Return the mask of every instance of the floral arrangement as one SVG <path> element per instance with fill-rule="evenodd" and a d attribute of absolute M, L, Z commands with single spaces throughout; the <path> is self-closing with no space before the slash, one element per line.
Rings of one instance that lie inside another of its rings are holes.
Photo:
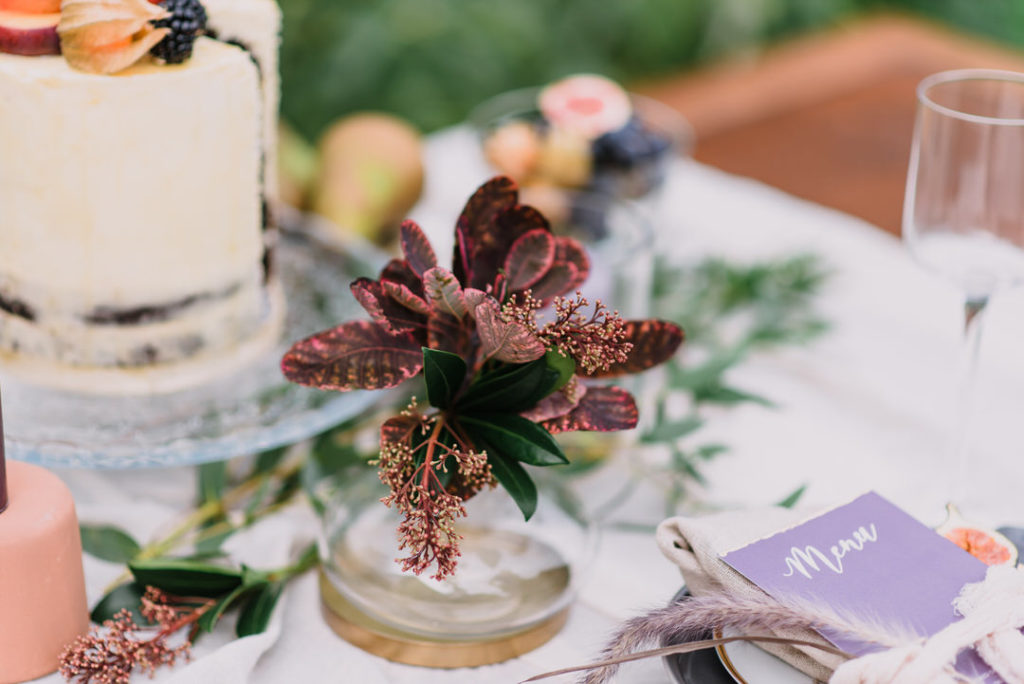
<path fill-rule="evenodd" d="M 415 402 L 381 426 L 378 466 L 381 481 L 391 490 L 382 502 L 397 509 L 404 517 L 398 529 L 403 569 L 419 574 L 433 566 L 435 579 L 442 580 L 454 571 L 459 553 L 455 519 L 466 515 L 464 502 L 485 488 L 502 485 L 528 520 L 537 506 L 537 490 L 525 466 L 551 466 L 569 462 L 552 435 L 575 430 L 614 431 L 636 427 L 637 409 L 634 398 L 623 388 L 592 384 L 590 380 L 640 372 L 670 359 L 681 344 L 684 332 L 675 324 L 658 320 L 626 321 L 598 301 L 591 305 L 578 290 L 589 274 L 590 264 L 583 246 L 571 238 L 553 235 L 547 220 L 534 208 L 519 204 L 517 185 L 508 177 L 496 177 L 479 188 L 467 203 L 456 224 L 452 270 L 443 268 L 420 227 L 410 220 L 401 225 L 402 258 L 389 261 L 376 280 L 361 278 L 352 283 L 351 290 L 371 320 L 349 321 L 295 343 L 282 360 L 282 372 L 292 382 L 333 391 L 392 388 L 422 373 L 430 409 Z"/>

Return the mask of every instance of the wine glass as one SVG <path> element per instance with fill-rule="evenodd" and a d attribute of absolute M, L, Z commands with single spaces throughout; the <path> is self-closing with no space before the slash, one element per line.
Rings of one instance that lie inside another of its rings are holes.
<path fill-rule="evenodd" d="M 984 312 L 994 293 L 1024 282 L 1024 74 L 998 70 L 972 69 L 943 72 L 925 78 L 917 88 L 918 108 L 904 204 L 903 239 L 911 252 L 922 265 L 951 281 L 964 295 L 964 356 L 951 475 L 950 499 L 961 502 L 968 492 L 970 424 L 974 407 L 978 357 Z"/>

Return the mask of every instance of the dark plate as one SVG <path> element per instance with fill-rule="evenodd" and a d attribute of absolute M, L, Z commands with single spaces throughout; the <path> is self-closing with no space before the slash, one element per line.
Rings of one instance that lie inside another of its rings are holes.
<path fill-rule="evenodd" d="M 666 656 L 662 659 L 670 675 L 677 684 L 735 684 L 735 680 L 730 676 L 723 666 L 715 649 L 709 648 L 691 653 Z M 690 594 L 684 586 L 672 599 L 673 604 Z M 712 634 L 708 633 L 699 637 L 703 639 L 712 638 Z M 662 646 L 673 645 L 664 642 Z"/>

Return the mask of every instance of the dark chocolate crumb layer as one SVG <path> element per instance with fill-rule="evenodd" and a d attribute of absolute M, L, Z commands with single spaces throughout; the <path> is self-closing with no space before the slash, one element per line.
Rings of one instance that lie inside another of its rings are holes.
<path fill-rule="evenodd" d="M 21 300 L 0 292 L 0 309 L 12 315 L 31 321 L 35 321 L 36 317 L 35 310 L 28 304 Z"/>
<path fill-rule="evenodd" d="M 101 306 L 96 308 L 90 313 L 85 315 L 83 319 L 86 323 L 94 325 L 113 325 L 124 326 L 166 321 L 182 311 L 199 303 L 227 298 L 237 293 L 240 289 L 240 285 L 236 284 L 219 292 L 214 292 L 195 294 L 176 301 L 162 304 L 120 309 L 112 307 Z"/>

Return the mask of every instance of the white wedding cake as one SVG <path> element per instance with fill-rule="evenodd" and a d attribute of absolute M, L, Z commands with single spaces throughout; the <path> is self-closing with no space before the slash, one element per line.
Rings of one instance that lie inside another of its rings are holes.
<path fill-rule="evenodd" d="M 40 18 L 55 13 L 3 11 L 5 1 L 44 11 L 51 0 L 0 0 L 0 259 L 0 367 L 46 383 L 99 392 L 167 389 L 194 382 L 274 341 L 283 311 L 269 252 L 273 243 L 274 161 L 279 90 L 277 68 L 280 12 L 273 0 L 171 0 L 144 7 L 145 0 L 67 0 L 51 20 L 65 55 L 40 54 Z M 144 25 L 119 42 L 105 44 L 115 23 L 137 14 Z M 111 59 L 110 54 L 130 50 L 143 54 Z M 189 35 L 175 35 L 183 23 Z"/>

